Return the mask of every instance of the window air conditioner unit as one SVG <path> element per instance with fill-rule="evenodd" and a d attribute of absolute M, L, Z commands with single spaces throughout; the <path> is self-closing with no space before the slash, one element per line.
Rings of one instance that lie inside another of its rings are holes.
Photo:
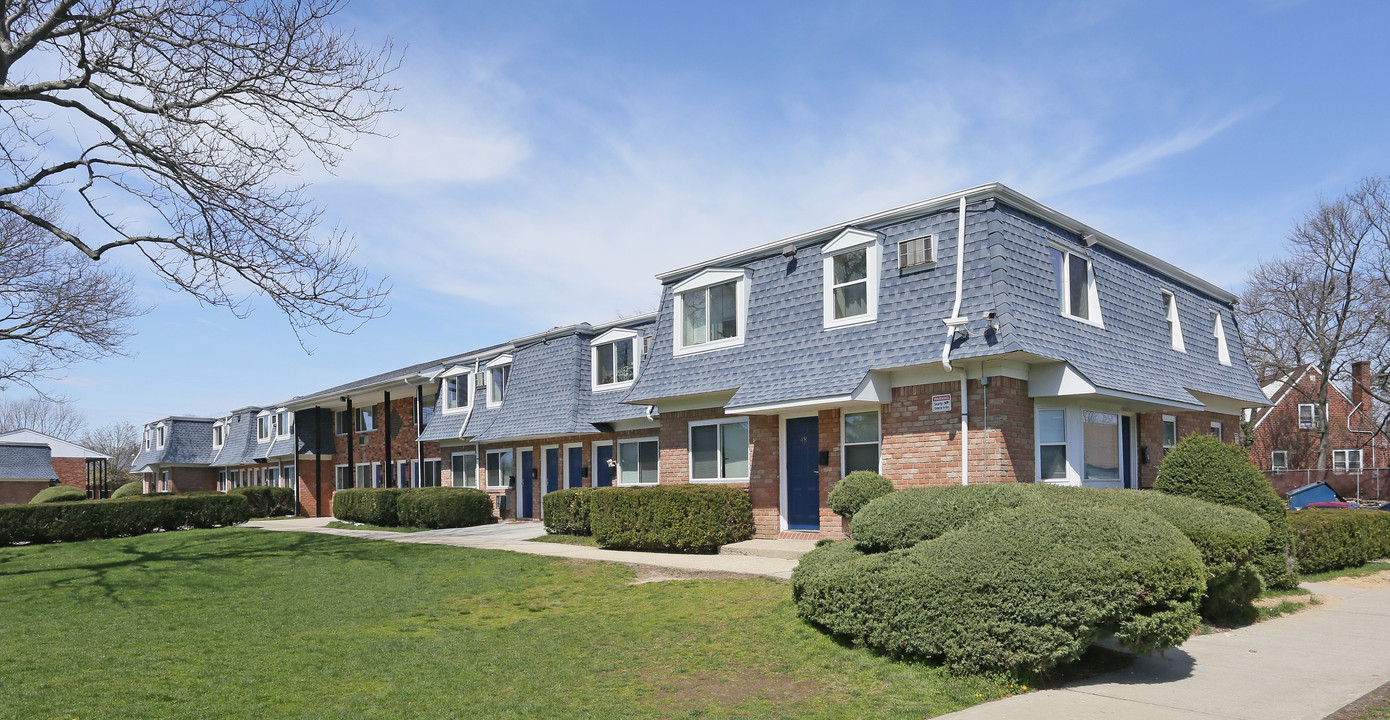
<path fill-rule="evenodd" d="M 486 384 L 486 380 L 485 373 L 479 372 L 481 373 L 475 373 L 474 381 L 474 385 L 476 389 L 481 389 L 485 388 Z"/>
<path fill-rule="evenodd" d="M 934 252 L 934 235 L 925 236 L 901 241 L 898 244 L 898 266 L 899 270 L 935 263 Z"/>

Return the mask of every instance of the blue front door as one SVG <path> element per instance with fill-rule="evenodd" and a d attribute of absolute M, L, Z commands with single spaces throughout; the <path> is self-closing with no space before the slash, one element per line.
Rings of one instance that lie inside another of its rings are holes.
<path fill-rule="evenodd" d="M 612 485 L 612 469 L 609 464 L 613 457 L 613 445 L 594 447 L 594 487 L 606 487 Z"/>
<path fill-rule="evenodd" d="M 583 487 L 583 459 L 582 446 L 572 447 L 567 449 L 567 488 L 578 488 Z"/>
<path fill-rule="evenodd" d="M 559 460 L 560 456 L 558 448 L 548 448 L 544 450 L 545 456 L 545 492 L 548 493 L 558 491 L 560 487 L 559 483 L 560 475 Z"/>
<path fill-rule="evenodd" d="M 532 497 L 534 479 L 533 450 L 524 450 L 521 454 L 521 469 L 522 479 L 519 490 L 520 499 L 519 503 L 520 509 L 520 517 L 529 518 L 533 517 L 533 495 Z"/>
<path fill-rule="evenodd" d="M 818 472 L 819 434 L 817 417 L 787 419 L 786 424 L 786 515 L 789 530 L 819 531 L 819 476 Z"/>

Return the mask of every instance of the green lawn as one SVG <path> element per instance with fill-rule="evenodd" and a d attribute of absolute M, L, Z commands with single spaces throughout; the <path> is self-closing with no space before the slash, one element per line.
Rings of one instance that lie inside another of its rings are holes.
<path fill-rule="evenodd" d="M 418 528 L 391 526 L 383 526 L 361 523 L 363 524 L 333 520 L 327 523 L 325 527 L 337 529 L 375 531 L 382 531 L 407 533 L 422 532 L 426 528 Z"/>
<path fill-rule="evenodd" d="M 948 677 L 935 668 L 886 660 L 866 651 L 844 647 L 796 618 L 788 585 L 768 580 L 707 580 L 630 584 L 634 574 L 623 566 L 449 547 L 376 542 L 324 535 L 228 529 L 159 534 L 125 539 L 0 550 L 0 624 L 8 637 L 0 646 L 0 718 L 48 719 L 139 718 L 618 718 L 657 717 L 918 718 L 947 712 L 1010 692 L 1007 681 Z"/>

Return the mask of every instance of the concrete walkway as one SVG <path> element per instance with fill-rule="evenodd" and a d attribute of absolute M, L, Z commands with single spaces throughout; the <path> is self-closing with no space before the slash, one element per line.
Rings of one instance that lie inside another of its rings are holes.
<path fill-rule="evenodd" d="M 1254 720 L 1319 720 L 1390 680 L 1390 590 L 1366 590 L 1326 584 L 1304 584 L 1317 595 L 1332 596 L 1326 603 L 1295 615 L 1228 632 L 1196 637 L 1162 656 L 1140 657 L 1130 668 L 1059 689 L 1036 692 L 984 704 L 943 717 L 954 720 L 1127 718 L 1163 720 L 1230 718 Z"/>
<path fill-rule="evenodd" d="M 247 522 L 246 527 L 277 531 L 311 532 L 404 543 L 421 543 L 509 551 L 535 555 L 615 562 L 636 566 L 651 567 L 697 573 L 724 573 L 740 575 L 772 577 L 781 580 L 788 580 L 799 559 L 791 557 L 770 557 L 754 555 L 695 555 L 612 550 L 559 543 L 534 542 L 530 540 L 545 534 L 544 526 L 538 522 L 501 523 L 467 528 L 434 530 L 411 533 L 338 529 L 324 527 L 333 518 L 310 518 Z"/>

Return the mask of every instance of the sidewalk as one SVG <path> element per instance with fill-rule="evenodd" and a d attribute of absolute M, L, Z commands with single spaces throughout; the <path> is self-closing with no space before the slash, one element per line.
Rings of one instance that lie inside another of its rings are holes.
<path fill-rule="evenodd" d="M 592 547 L 554 543 L 533 542 L 529 540 L 545 534 L 544 526 L 538 522 L 503 523 L 465 528 L 424 531 L 413 533 L 335 529 L 324 527 L 332 518 L 298 519 L 255 521 L 247 523 L 245 527 L 277 531 L 312 532 L 394 542 L 448 545 L 481 549 L 504 550 L 528 554 L 623 563 L 629 565 L 669 569 L 687 572 L 707 572 L 770 577 L 785 581 L 789 580 L 798 559 L 740 555 L 698 555 L 610 550 Z"/>
<path fill-rule="evenodd" d="M 1317 595 L 1342 597 L 1298 614 L 1225 633 L 1196 637 L 1167 652 L 1165 657 L 1141 657 L 1128 669 L 1058 689 L 1011 697 L 944 716 L 952 720 L 1132 718 L 1162 720 L 1232 718 L 1255 720 L 1319 720 L 1390 680 L 1390 618 L 1390 590 L 1366 590 L 1326 584 L 1304 584 Z"/>

